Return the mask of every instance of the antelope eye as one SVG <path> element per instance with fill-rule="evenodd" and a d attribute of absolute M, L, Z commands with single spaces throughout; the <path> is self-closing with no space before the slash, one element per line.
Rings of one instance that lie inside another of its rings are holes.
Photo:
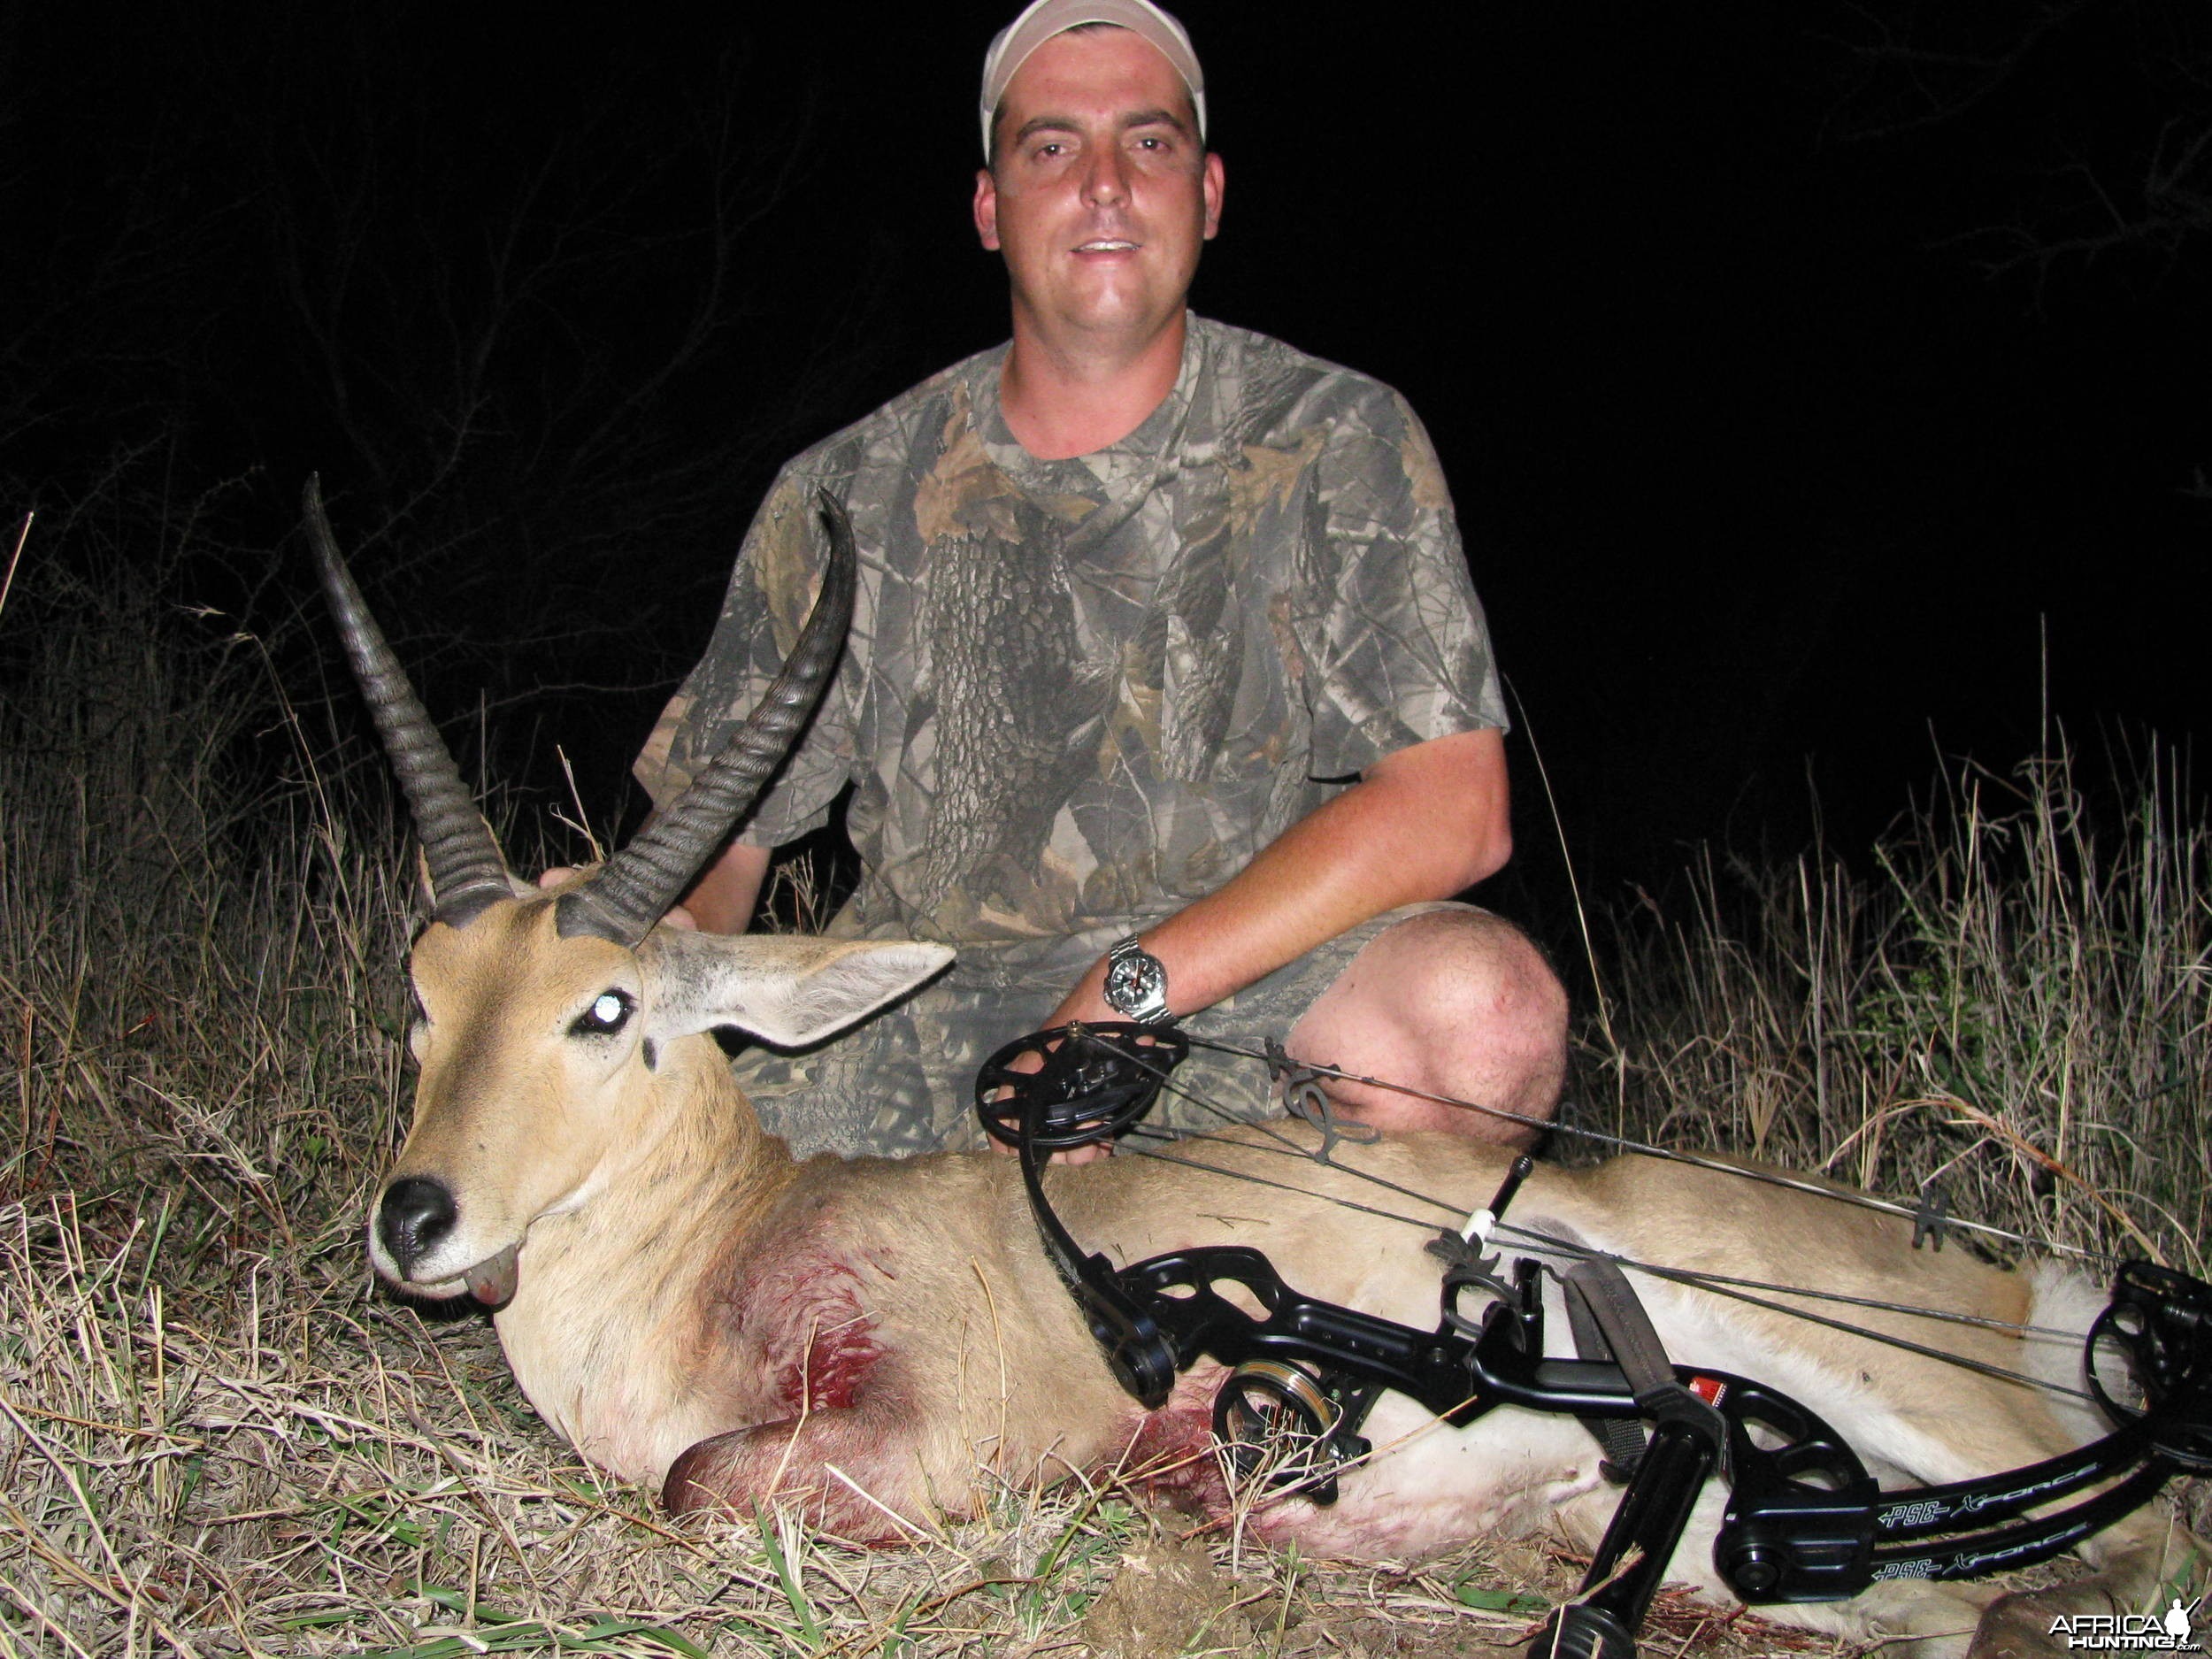
<path fill-rule="evenodd" d="M 570 1035 L 594 1036 L 611 1034 L 621 1030 L 635 1010 L 635 1001 L 624 992 L 611 988 L 601 993 L 584 1011 L 576 1017 L 570 1028 Z"/>

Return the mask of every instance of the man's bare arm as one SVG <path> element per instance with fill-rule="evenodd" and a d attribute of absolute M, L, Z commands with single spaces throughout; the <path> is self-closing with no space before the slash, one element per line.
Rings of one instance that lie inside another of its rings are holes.
<path fill-rule="evenodd" d="M 682 904 L 699 930 L 717 933 L 742 933 L 750 925 L 772 850 L 740 842 L 733 842 L 701 875 L 684 896 Z"/>
<path fill-rule="evenodd" d="M 1509 799 L 1502 733 L 1484 729 L 1432 740 L 1386 756 L 1365 772 L 1360 781 L 1291 826 L 1224 887 L 1144 932 L 1144 946 L 1167 967 L 1170 1009 L 1180 1015 L 1210 1005 L 1364 920 L 1403 904 L 1454 895 L 1502 868 L 1510 853 Z M 1091 968 L 1047 1023 L 1114 1018 L 1102 995 L 1103 959 Z"/>

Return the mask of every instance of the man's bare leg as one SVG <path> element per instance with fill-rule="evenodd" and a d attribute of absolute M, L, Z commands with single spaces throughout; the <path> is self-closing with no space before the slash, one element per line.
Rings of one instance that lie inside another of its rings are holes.
<path fill-rule="evenodd" d="M 1432 910 L 1396 924 L 1371 941 L 1294 1025 L 1286 1048 L 1297 1058 L 1494 1108 L 1540 1122 L 1550 1120 L 1564 1082 L 1567 1002 L 1563 987 L 1531 941 L 1509 923 L 1479 910 Z M 1339 1082 L 1327 1088 L 1348 1117 L 1393 1131 L 1434 1129 L 1511 1145 L 1526 1145 L 1538 1131 L 1527 1125 L 1381 1088 Z"/>

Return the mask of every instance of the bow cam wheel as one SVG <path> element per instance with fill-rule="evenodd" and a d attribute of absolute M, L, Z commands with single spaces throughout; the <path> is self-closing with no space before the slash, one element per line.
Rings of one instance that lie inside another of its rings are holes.
<path fill-rule="evenodd" d="M 995 1052 L 979 1070 L 975 1087 L 976 1106 L 987 1133 L 1006 1145 L 1019 1145 L 1031 1122 L 1039 1123 L 1033 1144 L 1049 1152 L 1081 1146 L 1119 1133 L 1146 1115 L 1171 1069 L 1187 1056 L 1188 1041 L 1171 1026 L 1125 1022 L 1102 1022 L 1058 1027 L 1019 1039 Z"/>

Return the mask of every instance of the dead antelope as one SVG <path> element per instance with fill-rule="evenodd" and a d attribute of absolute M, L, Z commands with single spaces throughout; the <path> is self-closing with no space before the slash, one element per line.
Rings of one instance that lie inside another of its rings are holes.
<path fill-rule="evenodd" d="M 1233 1501 L 1208 1444 L 1218 1366 L 1200 1363 L 1149 1412 L 1118 1388 L 1040 1239 L 1016 1164 L 986 1154 L 798 1163 L 761 1128 L 710 1033 L 726 1025 L 779 1045 L 811 1043 L 919 985 L 949 959 L 939 945 L 698 935 L 657 925 L 772 772 L 836 664 L 854 585 L 854 556 L 841 513 L 826 503 L 833 547 L 820 598 L 772 694 L 677 805 L 592 875 L 550 895 L 512 878 L 446 750 L 348 577 L 311 484 L 306 517 L 334 613 L 418 825 L 434 910 L 411 955 L 418 1079 L 411 1132 L 377 1196 L 368 1240 L 378 1274 L 413 1295 L 486 1302 L 516 1377 L 532 1403 L 583 1455 L 619 1478 L 657 1485 L 674 1510 L 789 1501 L 846 1537 L 895 1542 L 973 1511 L 987 1479 L 1048 1483 L 1071 1471 L 1143 1469 L 1174 1497 L 1221 1512 Z M 1624 1257 L 1791 1285 L 1815 1265 L 1826 1289 L 1994 1321 L 1949 1328 L 1948 1344 L 1994 1369 L 2078 1381 L 2081 1343 L 2021 1330 L 2083 1332 L 2095 1301 L 2078 1279 L 1991 1268 L 1960 1249 L 1917 1252 L 1897 1220 L 1709 1170 L 1630 1156 L 1584 1172 L 1540 1167 L 1513 1204 L 1520 1227 Z M 1281 1160 L 1253 1130 L 1187 1146 L 1187 1164 L 1124 1157 L 1051 1173 L 1052 1203 L 1076 1238 L 1119 1263 L 1204 1244 L 1256 1246 L 1307 1294 L 1422 1328 L 1436 1320 L 1440 1269 L 1417 1233 L 1337 1202 L 1371 1198 L 1361 1171 L 1475 1211 L 1498 1187 L 1508 1154 L 1448 1136 L 1390 1138 L 1299 1171 L 1298 1191 L 1229 1185 L 1240 1171 L 1279 1183 Z M 1671 1356 L 1770 1382 L 1828 1419 L 1890 1483 L 1959 1480 L 2055 1455 L 2103 1432 L 2087 1412 L 2027 1386 L 1657 1279 L 1645 1302 Z M 1587 1550 L 1613 1511 L 1597 1443 L 1574 1418 L 1502 1407 L 1456 1430 L 1386 1394 L 1363 1429 L 1377 1448 L 1326 1508 L 1291 1496 L 1260 1504 L 1250 1525 L 1326 1555 L 1415 1557 L 1481 1533 L 1553 1527 Z M 1997 1601 L 1985 1632 L 2045 1631 L 2052 1608 L 2138 1610 L 2192 1546 L 2155 1508 L 2141 1510 L 2084 1547 L 2101 1576 L 2047 1603 Z M 1849 1602 L 1763 1609 L 1818 1628 L 1960 1649 L 1993 1599 L 1986 1586 L 1898 1578 Z M 1672 1575 L 1730 1600 L 1710 1561 L 1722 1493 L 1714 1484 L 1674 1559 Z M 1871 1328 L 1918 1336 L 1902 1314 L 1866 1311 Z M 1303 1125 L 1274 1131 L 1311 1146 Z"/>

